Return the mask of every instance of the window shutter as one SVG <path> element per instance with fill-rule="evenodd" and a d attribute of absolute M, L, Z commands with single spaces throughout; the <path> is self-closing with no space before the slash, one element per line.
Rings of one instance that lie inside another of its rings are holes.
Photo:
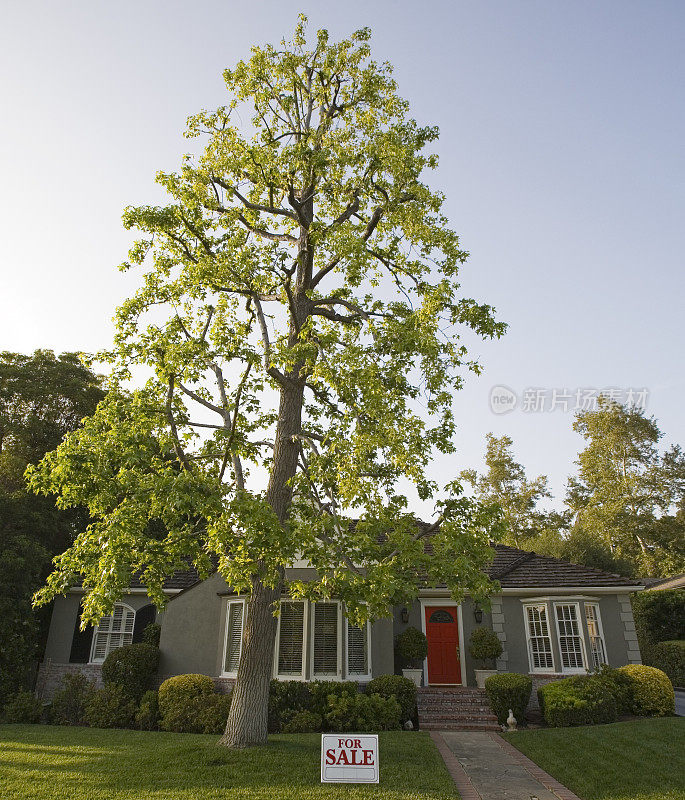
<path fill-rule="evenodd" d="M 547 605 L 526 605 L 526 616 L 528 631 L 530 660 L 533 670 L 553 669 L 553 659 L 547 617 Z"/>
<path fill-rule="evenodd" d="M 319 675 L 336 675 L 338 670 L 338 607 L 336 603 L 314 603 L 314 632 L 313 673 Z"/>
<path fill-rule="evenodd" d="M 237 602 L 233 602 L 229 604 L 229 616 L 227 634 L 225 672 L 237 673 L 240 657 L 242 640 L 243 624 L 243 613 L 244 605 L 242 601 Z"/>
<path fill-rule="evenodd" d="M 282 602 L 280 610 L 279 643 L 278 656 L 278 675 L 302 675 L 303 669 L 302 657 L 304 630 L 304 602 Z"/>
<path fill-rule="evenodd" d="M 348 620 L 347 627 L 347 649 L 348 675 L 368 675 L 368 624 L 365 623 L 361 628 L 353 625 Z"/>
<path fill-rule="evenodd" d="M 148 604 L 140 609 L 136 612 L 132 638 L 133 643 L 139 643 L 143 641 L 143 632 L 148 625 L 155 622 L 157 612 L 155 606 L 152 604 Z"/>
<path fill-rule="evenodd" d="M 82 632 L 79 627 L 81 619 L 82 605 L 79 605 L 74 631 L 69 658 L 69 663 L 86 663 L 89 661 L 94 630 L 91 624 Z"/>

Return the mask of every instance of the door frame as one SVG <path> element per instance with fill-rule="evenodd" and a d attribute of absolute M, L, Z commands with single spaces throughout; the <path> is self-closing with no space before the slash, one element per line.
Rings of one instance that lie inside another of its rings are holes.
<path fill-rule="evenodd" d="M 466 679 L 465 650 L 463 632 L 463 621 L 462 604 L 454 602 L 451 598 L 429 597 L 420 597 L 421 630 L 426 635 L 426 607 L 453 607 L 457 609 L 457 614 L 461 683 L 456 685 L 466 686 Z M 423 662 L 423 685 L 428 687 L 428 658 L 426 657 Z"/>

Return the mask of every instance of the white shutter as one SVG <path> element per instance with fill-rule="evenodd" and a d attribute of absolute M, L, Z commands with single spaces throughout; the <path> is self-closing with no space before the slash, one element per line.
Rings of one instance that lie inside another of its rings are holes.
<path fill-rule="evenodd" d="M 313 674 L 318 675 L 336 675 L 338 671 L 338 604 L 333 602 L 314 603 L 314 634 L 313 657 Z"/>
<path fill-rule="evenodd" d="M 559 604 L 555 606 L 557 623 L 559 645 L 563 671 L 584 671 L 583 651 L 576 606 L 575 604 Z"/>
<path fill-rule="evenodd" d="M 545 604 L 529 605 L 525 606 L 529 651 L 530 664 L 533 671 L 553 670 L 553 658 L 547 618 L 547 608 Z"/>
<path fill-rule="evenodd" d="M 368 675 L 368 624 L 365 622 L 361 628 L 353 625 L 348 621 L 347 624 L 347 666 L 348 675 Z"/>
<path fill-rule="evenodd" d="M 243 601 L 229 602 L 228 611 L 225 668 L 225 672 L 230 673 L 237 673 L 240 658 L 243 628 L 243 621 L 244 605 Z"/>
<path fill-rule="evenodd" d="M 593 603 L 586 603 L 585 608 L 586 622 L 590 641 L 591 649 L 592 665 L 594 669 L 599 669 L 601 665 L 607 663 L 606 652 L 602 632 L 600 617 L 599 606 Z"/>
<path fill-rule="evenodd" d="M 95 632 L 91 659 L 97 662 L 104 661 L 108 654 L 119 647 L 132 643 L 135 620 L 135 612 L 130 608 L 122 604 L 116 604 L 112 614 L 101 618 Z"/>
<path fill-rule="evenodd" d="M 304 602 L 296 602 L 286 601 L 281 603 L 280 610 L 278 654 L 278 674 L 301 676 L 303 671 L 304 612 Z"/>

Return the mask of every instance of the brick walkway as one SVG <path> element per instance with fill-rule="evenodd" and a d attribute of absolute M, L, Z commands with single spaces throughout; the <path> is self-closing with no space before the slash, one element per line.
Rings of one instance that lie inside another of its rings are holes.
<path fill-rule="evenodd" d="M 497 734 L 476 732 L 430 731 L 431 735 L 463 800 L 553 800 L 581 800 L 577 796 L 557 781 Z"/>

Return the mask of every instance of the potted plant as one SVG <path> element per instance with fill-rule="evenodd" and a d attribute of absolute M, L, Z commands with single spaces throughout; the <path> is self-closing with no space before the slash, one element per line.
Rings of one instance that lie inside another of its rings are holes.
<path fill-rule="evenodd" d="M 493 662 L 502 655 L 502 644 L 495 632 L 488 628 L 479 627 L 474 630 L 471 635 L 469 645 L 469 650 L 470 654 L 475 661 L 480 663 L 481 668 L 475 670 L 476 682 L 479 688 L 485 688 L 485 680 L 492 675 L 498 673 L 496 669 L 488 668 L 488 665 L 494 666 Z"/>
<path fill-rule="evenodd" d="M 421 686 L 422 676 L 423 676 L 422 661 L 427 657 L 427 640 L 425 635 L 415 627 L 409 626 L 402 633 L 397 636 L 396 643 L 396 650 L 398 654 L 403 660 L 409 664 L 409 668 L 402 669 L 403 676 L 413 681 L 417 687 Z"/>

